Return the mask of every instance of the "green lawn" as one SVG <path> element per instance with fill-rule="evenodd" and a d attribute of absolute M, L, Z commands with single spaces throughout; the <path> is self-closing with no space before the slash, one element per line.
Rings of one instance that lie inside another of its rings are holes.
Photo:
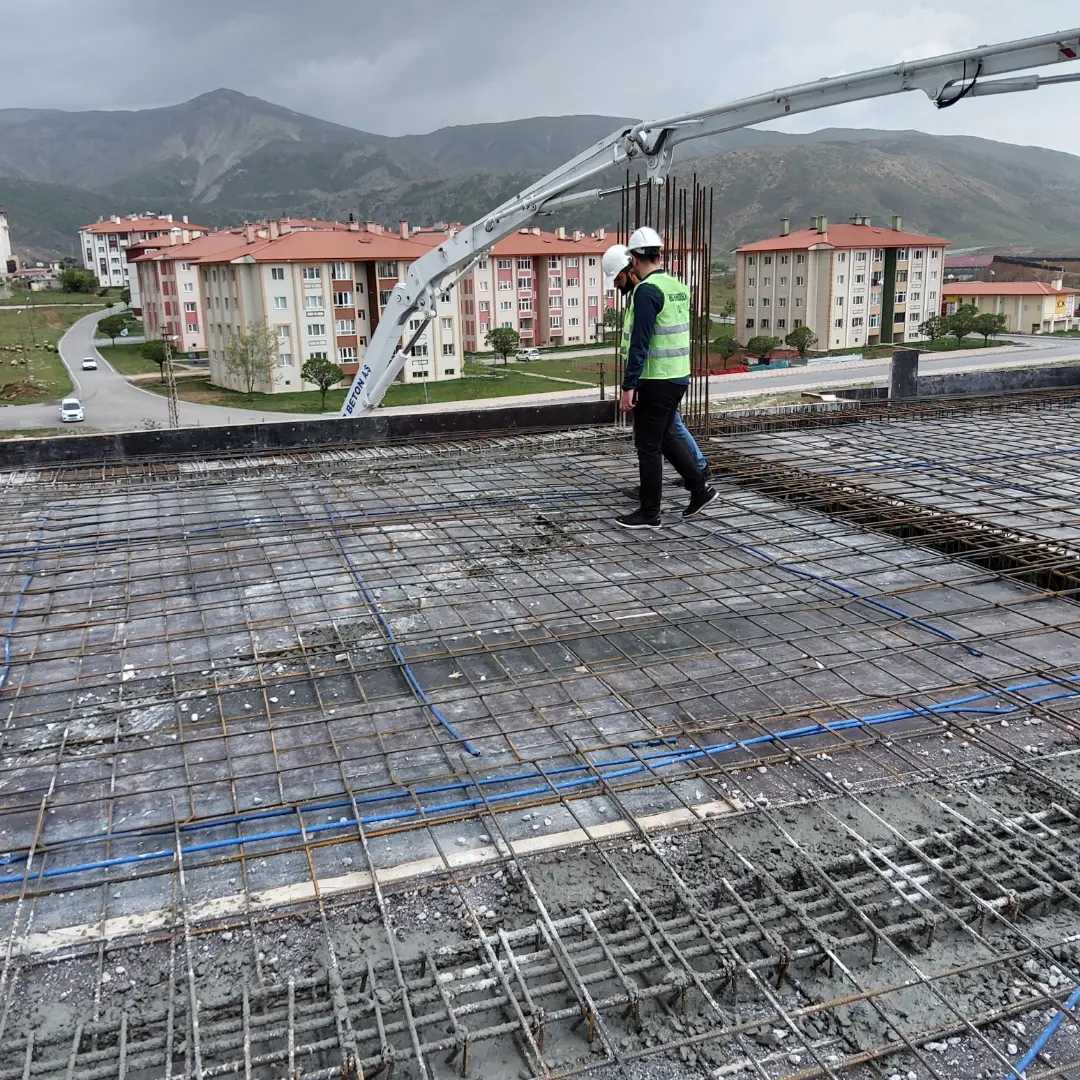
<path fill-rule="evenodd" d="M 534 375 L 573 380 L 599 386 L 601 364 L 603 368 L 605 384 L 610 386 L 615 376 L 616 366 L 616 358 L 613 349 L 608 349 L 603 352 L 590 357 L 562 358 L 555 356 L 546 356 L 538 361 L 490 365 L 486 370 L 499 373 L 508 372 L 526 372 Z M 564 389 L 573 389 L 565 384 Z"/>
<path fill-rule="evenodd" d="M 59 437 L 98 434 L 98 430 L 81 423 L 59 425 L 53 428 L 32 428 L 15 431 L 0 431 L 0 441 L 6 441 L 33 438 L 54 438 Z"/>
<path fill-rule="evenodd" d="M 53 307 L 34 311 L 0 310 L 0 344 L 13 344 L 20 347 L 17 352 L 0 349 L 0 401 L 9 404 L 27 404 L 55 400 L 71 392 L 72 384 L 58 354 L 40 347 L 44 342 L 55 344 L 70 325 L 87 314 L 87 309 Z M 38 343 L 36 348 L 30 347 L 32 342 Z"/>
<path fill-rule="evenodd" d="M 118 344 L 116 345 L 97 345 L 98 350 L 119 373 L 126 375 L 132 375 L 152 373 L 159 373 L 160 369 L 157 363 L 142 356 L 140 352 L 141 345 L 137 344 L 126 345 Z"/>
<path fill-rule="evenodd" d="M 12 296 L 5 298 L 0 298 L 0 306 L 20 306 L 30 302 L 36 305 L 68 304 L 85 305 L 96 305 L 103 306 L 108 298 L 118 302 L 118 297 L 111 296 L 103 298 L 98 296 L 94 293 L 71 293 L 49 290 L 28 293 L 24 290 L 13 290 Z"/>
<path fill-rule="evenodd" d="M 533 378 L 513 370 L 514 366 L 496 371 L 485 365 L 466 365 L 467 376 L 460 379 L 409 385 L 395 384 L 387 392 L 383 404 L 389 406 L 473 400 L 490 397 L 513 396 L 569 390 L 574 387 L 541 378 Z M 238 408 L 284 412 L 313 413 L 323 412 L 318 391 L 272 394 L 257 393 L 249 395 L 211 385 L 207 377 L 183 379 L 178 384 L 178 393 L 181 398 L 192 402 Z M 345 388 L 327 392 L 325 411 L 339 410 L 346 393 Z M 162 394 L 166 388 L 156 383 L 146 383 L 142 388 Z M 522 369 L 538 365 L 520 365 Z"/>

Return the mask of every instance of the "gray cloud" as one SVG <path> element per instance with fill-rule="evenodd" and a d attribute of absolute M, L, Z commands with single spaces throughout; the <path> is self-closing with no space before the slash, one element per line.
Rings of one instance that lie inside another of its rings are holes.
<path fill-rule="evenodd" d="M 426 131 L 445 125 L 503 120 L 539 114 L 596 113 L 660 117 L 831 74 L 1064 28 L 1070 9 L 1058 0 L 959 0 L 946 8 L 919 1 L 892 11 L 877 6 L 862 8 L 832 0 L 767 0 L 751 5 L 701 4 L 687 13 L 646 0 L 515 3 L 463 0 L 447 3 L 296 0 L 115 0 L 104 6 L 78 0 L 39 0 L 4 8 L 5 89 L 0 104 L 71 109 L 132 108 L 171 104 L 222 85 L 342 124 L 385 134 Z M 1080 85 L 971 101 L 939 113 L 919 94 L 846 106 L 795 118 L 784 126 L 791 131 L 836 126 L 906 128 L 976 135 L 1076 152 Z"/>

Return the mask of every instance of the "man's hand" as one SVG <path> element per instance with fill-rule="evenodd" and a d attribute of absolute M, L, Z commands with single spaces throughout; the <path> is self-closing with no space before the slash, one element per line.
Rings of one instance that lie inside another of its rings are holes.
<path fill-rule="evenodd" d="M 626 413 L 630 412 L 634 407 L 634 402 L 636 391 L 632 389 L 630 390 L 622 390 L 619 401 L 619 408 L 621 412 Z"/>

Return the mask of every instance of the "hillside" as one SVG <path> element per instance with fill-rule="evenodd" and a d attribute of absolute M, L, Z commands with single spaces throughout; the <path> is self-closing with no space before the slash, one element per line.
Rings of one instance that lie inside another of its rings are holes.
<path fill-rule="evenodd" d="M 316 119 L 231 90 L 218 90 L 168 108 L 124 112 L 0 109 L 0 204 L 8 208 L 14 241 L 21 251 L 36 255 L 74 253 L 77 226 L 102 214 L 150 208 L 190 214 L 211 224 L 282 212 L 422 221 L 470 219 L 626 122 L 615 116 L 538 117 L 504 123 L 471 125 L 391 138 Z M 1080 246 L 1080 157 L 966 137 L 945 137 L 912 132 L 825 129 L 805 136 L 747 129 L 686 146 L 681 170 L 716 186 L 716 243 L 722 247 L 775 230 L 783 214 L 800 223 L 819 211 L 838 221 L 859 210 L 881 220 L 900 212 L 910 227 L 947 235 L 957 245 L 1019 244 Z M 568 225 L 612 224 L 614 209 L 602 204 L 559 219 Z"/>

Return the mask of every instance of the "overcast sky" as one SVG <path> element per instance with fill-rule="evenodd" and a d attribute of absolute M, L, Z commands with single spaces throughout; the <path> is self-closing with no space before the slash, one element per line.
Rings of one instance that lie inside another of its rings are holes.
<path fill-rule="evenodd" d="M 758 0 L 754 3 L 663 4 L 652 0 L 540 0 L 456 0 L 431 3 L 400 0 L 113 0 L 100 4 L 77 0 L 3 1 L 1 106 L 123 109 L 175 104 L 221 85 L 341 124 L 390 135 L 421 132 L 448 125 L 570 113 L 597 113 L 659 118 L 801 81 L 1064 28 L 1080 22 L 1080 8 L 1063 0 L 982 0 L 861 6 L 836 0 Z M 919 93 L 812 113 L 780 126 L 799 131 L 831 126 L 906 128 L 977 135 L 1080 152 L 1080 88 L 1079 84 L 969 101 L 940 113 Z"/>

